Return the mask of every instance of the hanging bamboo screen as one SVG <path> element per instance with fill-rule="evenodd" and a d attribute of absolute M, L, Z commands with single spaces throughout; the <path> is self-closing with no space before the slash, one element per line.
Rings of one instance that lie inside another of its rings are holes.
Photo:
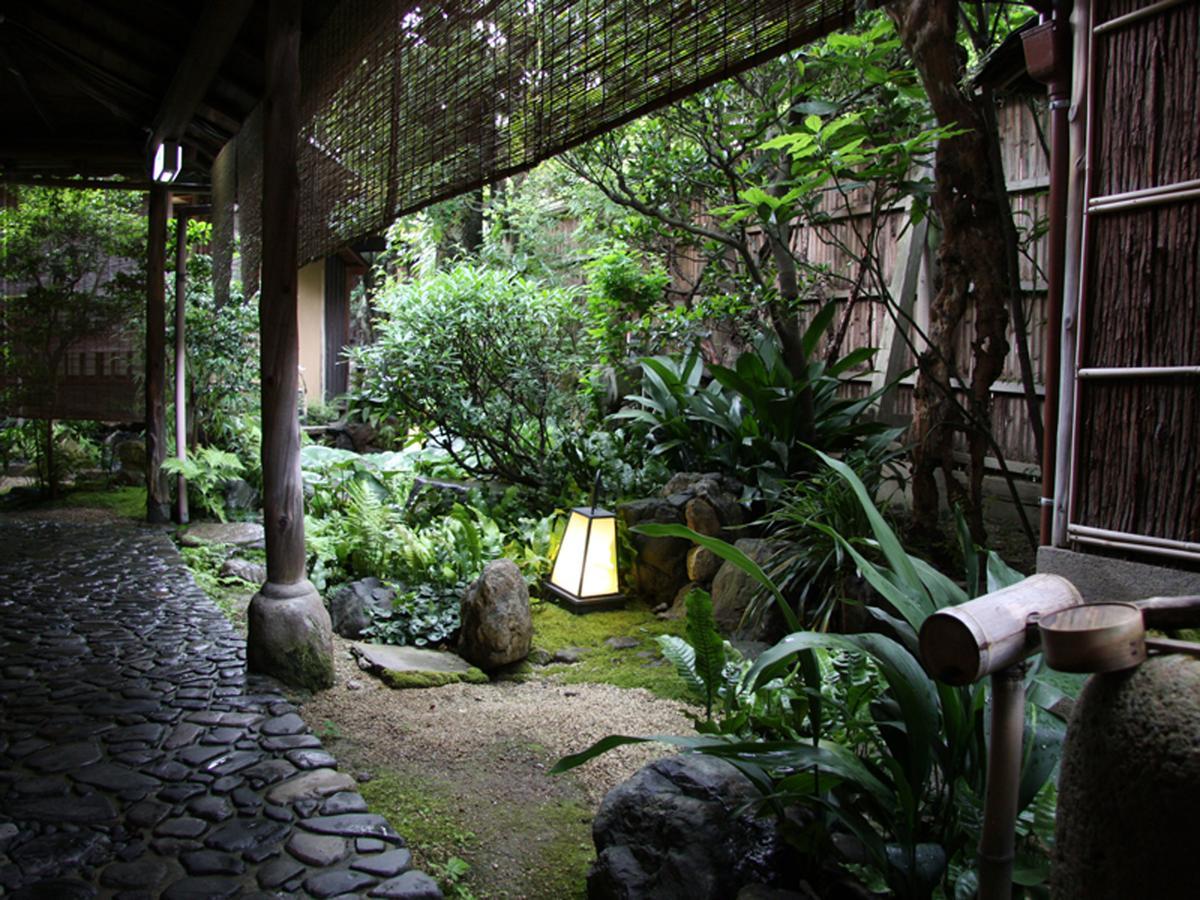
<path fill-rule="evenodd" d="M 304 104 L 300 152 L 301 215 L 300 254 L 303 261 L 315 259 L 354 238 L 382 229 L 397 216 L 525 168 L 645 112 L 851 22 L 855 0 L 465 0 L 417 5 L 396 0 L 345 0 L 306 46 L 301 63 Z M 239 137 L 238 175 L 246 281 L 253 289 L 260 224 L 256 214 L 262 162 L 254 128 Z"/>

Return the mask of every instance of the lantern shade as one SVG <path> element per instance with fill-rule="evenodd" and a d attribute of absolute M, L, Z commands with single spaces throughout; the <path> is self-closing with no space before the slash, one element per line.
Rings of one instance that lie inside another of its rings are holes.
<path fill-rule="evenodd" d="M 576 609 L 608 608 L 622 604 L 625 598 L 620 594 L 616 557 L 616 521 L 613 513 L 597 508 L 580 507 L 572 510 L 548 584 L 549 589 Z"/>

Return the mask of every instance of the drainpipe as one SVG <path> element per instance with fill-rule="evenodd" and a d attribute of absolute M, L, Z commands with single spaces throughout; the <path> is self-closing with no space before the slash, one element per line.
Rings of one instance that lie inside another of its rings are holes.
<path fill-rule="evenodd" d="M 1060 349 L 1064 284 L 1069 166 L 1069 114 L 1071 81 L 1071 33 L 1069 20 L 1071 0 L 1054 0 L 1051 16 L 1022 37 L 1027 66 L 1030 76 L 1048 85 L 1050 119 L 1050 180 L 1047 279 L 1046 333 L 1043 367 L 1045 397 L 1043 406 L 1042 493 L 1040 504 L 1040 544 L 1051 544 L 1058 437 Z"/>

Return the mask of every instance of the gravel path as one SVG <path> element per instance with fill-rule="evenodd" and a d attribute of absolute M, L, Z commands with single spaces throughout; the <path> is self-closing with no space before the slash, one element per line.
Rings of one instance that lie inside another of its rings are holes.
<path fill-rule="evenodd" d="M 470 767 L 494 748 L 515 742 L 544 748 L 541 759 L 531 762 L 496 759 L 491 767 L 495 778 L 513 777 L 505 765 L 534 765 L 544 769 L 556 758 L 579 751 L 608 734 L 643 735 L 688 735 L 695 732 L 680 702 L 660 699 L 642 689 L 630 690 L 602 684 L 560 685 L 541 677 L 524 682 L 500 681 L 482 685 L 458 684 L 438 688 L 393 690 L 357 668 L 349 653 L 349 643 L 337 638 L 336 658 L 337 680 L 335 687 L 310 699 L 302 709 L 310 723 L 334 722 L 339 732 L 356 742 L 373 761 L 427 762 L 432 771 Z M 645 744 L 617 748 L 574 770 L 590 801 L 596 805 L 606 792 L 648 762 L 671 751 L 662 744 Z"/>

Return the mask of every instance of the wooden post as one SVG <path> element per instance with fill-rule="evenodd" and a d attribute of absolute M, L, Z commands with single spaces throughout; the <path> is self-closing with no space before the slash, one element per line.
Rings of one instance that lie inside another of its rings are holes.
<path fill-rule="evenodd" d="M 175 326 L 175 455 L 180 462 L 185 461 L 187 456 L 186 381 L 186 348 L 185 337 L 187 241 L 188 216 L 186 212 L 177 212 L 176 217 Z M 174 520 L 180 524 L 188 524 L 189 516 L 186 479 L 181 472 L 177 478 Z"/>
<path fill-rule="evenodd" d="M 272 0 L 270 11 L 267 54 L 267 93 L 264 110 L 261 280 L 260 303 L 263 479 L 268 581 L 277 584 L 295 583 L 305 578 L 305 563 L 297 407 L 299 350 L 298 344 L 297 281 L 298 179 L 296 161 L 299 95 L 299 3 L 288 0 Z"/>
<path fill-rule="evenodd" d="M 169 491 L 160 471 L 165 452 L 165 256 L 167 207 L 167 194 L 164 186 L 155 186 L 150 191 L 148 233 L 145 375 L 145 400 L 147 520 L 152 523 L 169 522 Z"/>
<path fill-rule="evenodd" d="M 300 91 L 299 52 L 300 48 L 300 0 L 271 0 L 268 11 L 263 136 L 263 177 L 261 283 L 260 300 L 263 494 L 268 581 L 253 599 L 248 612 L 247 663 L 251 669 L 269 674 L 291 684 L 317 690 L 333 683 L 331 621 L 323 601 L 306 578 L 302 487 L 299 458 L 298 385 L 297 254 L 298 204 L 297 143 Z"/>

